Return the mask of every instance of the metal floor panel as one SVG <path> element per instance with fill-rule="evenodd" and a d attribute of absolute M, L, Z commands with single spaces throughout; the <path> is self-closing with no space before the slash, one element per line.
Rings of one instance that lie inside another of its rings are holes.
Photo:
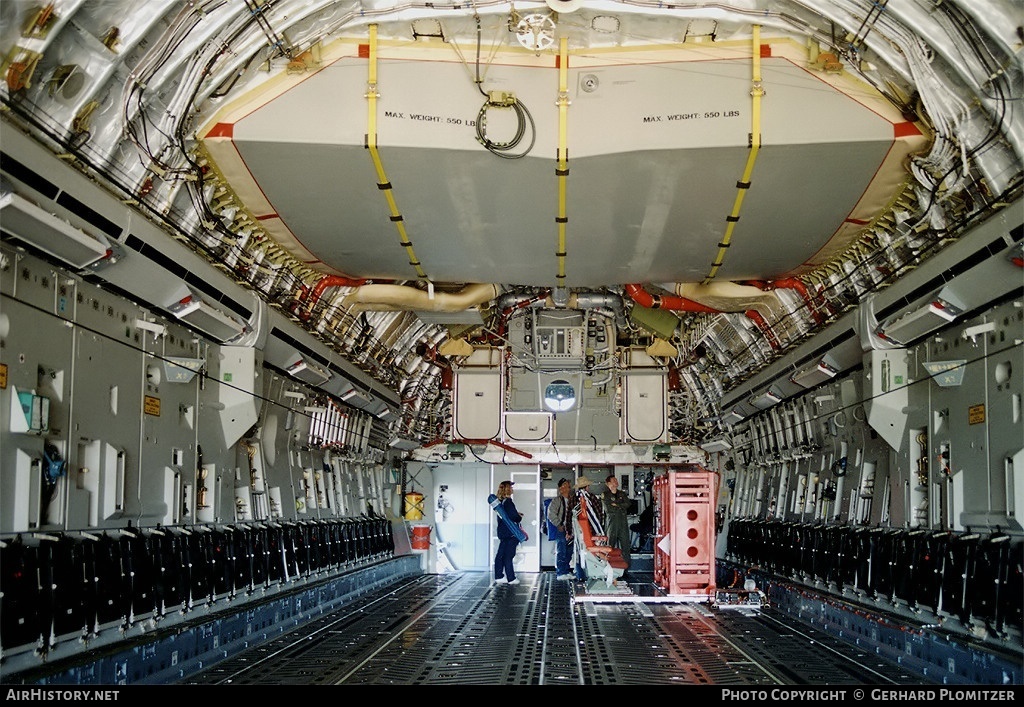
<path fill-rule="evenodd" d="M 182 681 L 187 684 L 506 685 L 573 684 L 598 685 L 679 684 L 730 685 L 923 684 L 922 678 L 811 628 L 790 626 L 769 607 L 756 612 L 717 609 L 692 603 L 596 602 L 574 600 L 574 583 L 555 580 L 552 573 L 520 574 L 521 586 L 491 585 L 488 573 L 455 573 L 414 577 L 376 593 L 370 593 L 336 611 L 221 662 Z"/>

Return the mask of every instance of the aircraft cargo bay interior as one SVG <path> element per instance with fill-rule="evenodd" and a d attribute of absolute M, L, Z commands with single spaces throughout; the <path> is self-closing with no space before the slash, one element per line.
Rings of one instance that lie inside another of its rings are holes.
<path fill-rule="evenodd" d="M 639 0 L 208 0 L 6 0 L 0 6 L 0 677 L 3 685 L 419 685 L 1014 686 L 1024 684 L 1024 8 L 1018 0 L 724 0 L 716 3 Z"/>

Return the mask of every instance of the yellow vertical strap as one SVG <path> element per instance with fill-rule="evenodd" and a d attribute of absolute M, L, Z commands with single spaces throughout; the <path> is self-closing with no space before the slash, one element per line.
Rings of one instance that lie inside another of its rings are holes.
<path fill-rule="evenodd" d="M 709 272 L 702 283 L 707 285 L 716 275 L 724 260 L 725 254 L 730 245 L 733 232 L 738 221 L 743 200 L 751 185 L 751 176 L 761 143 L 760 124 L 761 98 L 765 94 L 762 86 L 761 67 L 760 25 L 752 25 L 752 88 L 750 92 L 752 99 L 750 149 L 743 174 L 737 185 L 737 193 L 732 210 L 727 218 L 727 227 L 715 259 Z"/>
<path fill-rule="evenodd" d="M 368 108 L 366 146 L 369 151 L 377 173 L 378 180 L 377 185 L 379 190 L 383 191 L 391 213 L 390 219 L 396 226 L 401 244 L 406 250 L 410 264 L 421 279 L 427 279 L 406 232 L 403 218 L 397 206 L 392 186 L 388 180 L 377 147 L 377 124 L 376 119 L 378 94 L 377 89 L 377 25 L 372 23 L 369 27 L 369 44 L 368 57 L 369 61 L 367 94 Z"/>
<path fill-rule="evenodd" d="M 568 167 L 567 142 L 567 112 L 569 103 L 568 94 L 568 61 L 567 38 L 563 36 L 560 40 L 559 55 L 559 90 L 557 102 L 559 110 L 559 123 L 556 174 L 558 181 L 558 210 L 556 220 L 558 232 L 558 248 L 556 252 L 558 263 L 557 286 L 563 287 L 566 276 L 565 270 L 567 217 L 566 208 L 566 198 Z"/>
<path fill-rule="evenodd" d="M 375 155 L 376 147 L 376 119 L 377 99 L 380 95 L 377 91 L 377 25 L 372 23 L 369 27 L 368 62 L 368 87 L 366 95 L 368 102 L 368 129 L 367 146 Z M 379 173 L 383 170 L 379 165 L 379 159 L 375 156 L 374 160 Z"/>

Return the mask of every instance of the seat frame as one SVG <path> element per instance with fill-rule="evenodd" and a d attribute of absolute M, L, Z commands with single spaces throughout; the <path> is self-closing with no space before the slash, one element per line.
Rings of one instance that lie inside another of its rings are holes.
<path fill-rule="evenodd" d="M 620 549 L 607 546 L 607 536 L 594 534 L 587 513 L 587 498 L 580 496 L 579 512 L 575 514 L 573 519 L 576 537 L 582 541 L 580 557 L 587 580 L 588 591 L 603 589 L 618 589 L 616 582 L 626 571 L 628 564 L 623 557 Z"/>

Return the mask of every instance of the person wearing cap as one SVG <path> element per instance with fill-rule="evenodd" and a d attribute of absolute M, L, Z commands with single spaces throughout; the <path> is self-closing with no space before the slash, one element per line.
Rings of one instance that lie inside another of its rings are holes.
<path fill-rule="evenodd" d="M 585 497 L 588 503 L 588 507 L 596 517 L 597 523 L 595 530 L 595 534 L 600 535 L 604 535 L 605 514 L 601 498 L 599 497 L 590 490 L 592 483 L 590 479 L 583 474 L 576 481 L 577 497 L 581 496 Z"/>
<path fill-rule="evenodd" d="M 571 488 L 571 481 L 566 478 L 560 478 L 558 482 L 558 494 L 549 504 L 547 512 L 547 519 L 556 529 L 555 533 L 556 553 L 556 580 L 571 580 L 574 576 L 570 567 L 570 544 L 572 540 L 572 502 L 570 498 Z"/>
<path fill-rule="evenodd" d="M 516 576 L 513 564 L 517 546 L 519 541 L 505 523 L 498 521 L 497 526 L 497 535 L 499 542 L 494 561 L 494 578 L 496 584 L 506 584 L 517 585 L 521 582 Z M 496 495 L 503 508 L 507 518 L 514 523 L 520 523 L 523 518 L 513 502 L 513 482 L 507 480 L 500 483 Z"/>
<path fill-rule="evenodd" d="M 602 495 L 602 499 L 606 520 L 605 529 L 608 545 L 614 548 L 619 548 L 623 558 L 628 565 L 630 557 L 631 540 L 627 517 L 631 502 L 627 494 L 619 488 L 619 481 L 613 473 L 606 478 L 606 488 Z"/>

